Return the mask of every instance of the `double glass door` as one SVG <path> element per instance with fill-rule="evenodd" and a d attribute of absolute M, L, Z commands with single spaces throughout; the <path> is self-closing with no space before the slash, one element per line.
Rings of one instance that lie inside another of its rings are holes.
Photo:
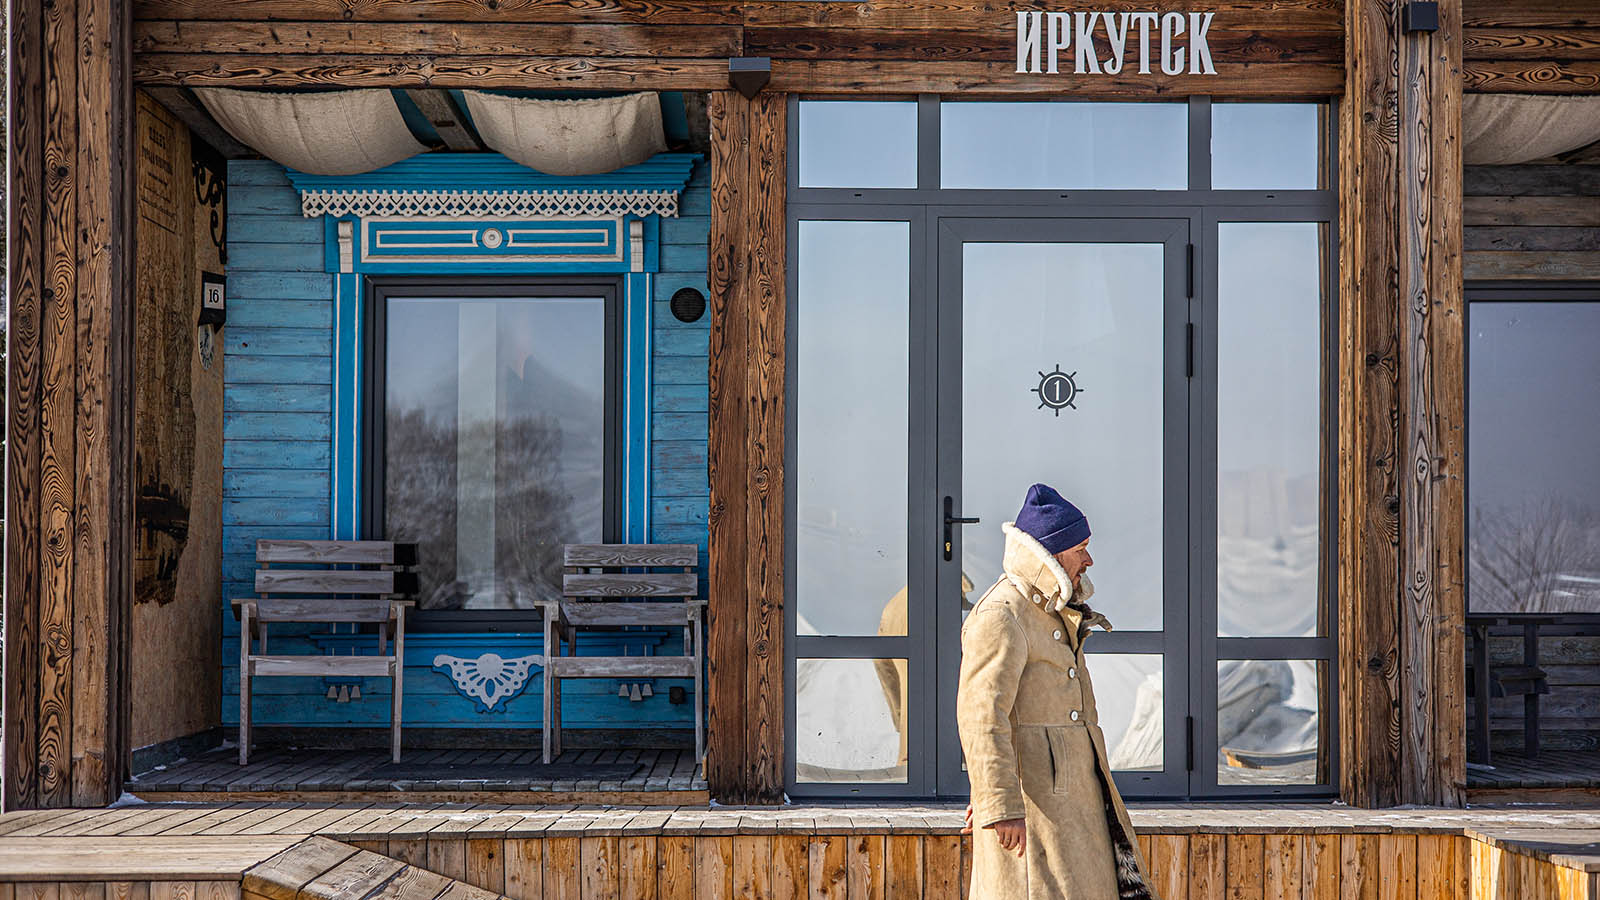
<path fill-rule="evenodd" d="M 1092 525 L 1094 605 L 1116 628 L 1089 638 L 1090 666 L 1112 768 L 1125 795 L 1163 797 L 1314 789 L 1330 780 L 1326 716 L 1317 715 L 1330 673 L 1297 657 L 1321 654 L 1328 631 L 1317 612 L 1318 296 L 1298 297 L 1292 284 L 1242 274 L 1238 294 L 1263 297 L 1260 310 L 1236 300 L 1224 316 L 1206 299 L 1218 285 L 1196 283 L 1196 229 L 1269 250 L 1283 243 L 1234 232 L 1202 217 L 986 217 L 958 208 L 887 210 L 903 219 L 862 221 L 822 208 L 798 211 L 790 258 L 797 260 L 791 336 L 789 789 L 799 796 L 964 796 L 968 789 L 955 723 L 961 623 L 1002 572 L 1003 532 L 1033 482 L 1048 483 L 1084 510 Z M 1310 477 L 1310 530 L 1295 531 L 1283 503 L 1301 509 L 1306 481 L 1285 475 L 1272 417 L 1310 418 Z M 1218 421 L 1237 406 L 1253 424 L 1223 423 L 1249 439 L 1217 438 Z M 1274 366 L 1310 376 L 1311 394 L 1283 388 Z M 1279 328 L 1276 309 L 1310 303 L 1310 320 Z M 1242 336 L 1229 365 L 1218 368 L 1216 348 L 1232 328 Z M 1218 472 L 1249 445 L 1248 478 Z M 1209 250 L 1211 278 L 1239 266 Z M 1273 623 L 1289 608 L 1309 612 L 1312 622 Z M 1292 402 L 1288 413 L 1271 406 L 1286 389 Z M 1218 384 L 1241 381 L 1220 405 Z M 1319 237 L 1311 225 L 1312 282 Z M 1322 635 L 1284 642 L 1271 635 Z"/>

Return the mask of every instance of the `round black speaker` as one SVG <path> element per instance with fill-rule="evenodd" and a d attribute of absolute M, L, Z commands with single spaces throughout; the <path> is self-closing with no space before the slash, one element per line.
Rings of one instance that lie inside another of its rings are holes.
<path fill-rule="evenodd" d="M 677 290 L 670 299 L 670 309 L 675 318 L 682 322 L 691 323 L 698 321 L 704 314 L 706 307 L 706 297 L 698 290 L 690 286 Z"/>

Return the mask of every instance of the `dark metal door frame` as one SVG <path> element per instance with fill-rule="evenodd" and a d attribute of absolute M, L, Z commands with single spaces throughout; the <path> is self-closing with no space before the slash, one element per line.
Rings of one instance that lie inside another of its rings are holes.
<path fill-rule="evenodd" d="M 1189 660 L 1188 443 L 1191 378 L 1187 377 L 1188 328 L 1192 313 L 1187 260 L 1192 224 L 1189 218 L 1174 218 L 1169 208 L 1158 217 L 1131 217 L 1122 209 L 1103 217 L 1047 215 L 973 216 L 974 210 L 939 209 L 929 216 L 930 227 L 936 229 L 938 333 L 937 478 L 929 498 L 962 497 L 962 316 L 963 244 L 970 242 L 1039 243 L 1134 243 L 1163 245 L 1164 272 L 1163 483 L 1164 524 L 1163 623 L 1162 631 L 1096 633 L 1089 644 L 1095 652 L 1160 653 L 1163 659 L 1163 771 L 1118 774 L 1119 787 L 1129 796 L 1174 797 L 1189 794 L 1183 722 L 1191 701 L 1186 686 L 1194 681 Z M 952 724 L 960 657 L 960 589 L 961 529 L 955 529 L 952 561 L 937 557 L 937 687 L 931 719 Z M 938 793 L 949 797 L 968 793 L 956 729 L 947 726 L 937 733 Z M 979 527 L 998 528 L 1000 523 L 984 523 Z M 1106 613 L 1115 622 L 1115 608 Z"/>

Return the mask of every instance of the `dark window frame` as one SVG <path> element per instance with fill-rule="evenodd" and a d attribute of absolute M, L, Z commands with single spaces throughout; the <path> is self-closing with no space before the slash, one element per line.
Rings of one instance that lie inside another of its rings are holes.
<path fill-rule="evenodd" d="M 604 303 L 605 354 L 604 367 L 605 424 L 603 541 L 616 542 L 622 531 L 621 493 L 625 403 L 621 353 L 624 339 L 623 276 L 545 275 L 537 276 L 375 276 L 364 279 L 362 320 L 361 505 L 361 534 L 368 539 L 384 538 L 385 408 L 387 361 L 387 301 L 391 298 L 532 298 L 595 297 Z M 412 610 L 407 625 L 414 632 L 538 632 L 543 622 L 537 610 Z"/>
<path fill-rule="evenodd" d="M 1336 551 L 1337 495 L 1339 203 L 1337 137 L 1339 98 L 1321 98 L 1320 142 L 1323 152 L 1321 183 L 1316 189 L 1212 189 L 1211 97 L 1157 98 L 1155 102 L 1187 103 L 1189 122 L 1188 186 L 1179 190 L 1035 189 L 941 188 L 941 104 L 963 102 L 959 95 L 862 95 L 859 99 L 915 101 L 918 106 L 916 188 L 831 188 L 799 186 L 799 104 L 810 95 L 790 95 L 787 170 L 788 292 L 798 299 L 798 221 L 805 220 L 910 221 L 912 228 L 912 304 L 935 293 L 937 274 L 936 234 L 940 217 L 1187 218 L 1195 254 L 1194 298 L 1202 318 L 1194 320 L 1196 383 L 1190 386 L 1190 439 L 1195 450 L 1214 436 L 1216 386 L 1217 226 L 1227 222 L 1319 222 L 1326 227 L 1322 358 L 1323 440 L 1319 618 L 1326 630 L 1314 637 L 1218 637 L 1215 632 L 1215 544 L 1202 548 L 1205 522 L 1215 523 L 1215 447 L 1209 451 L 1210 469 L 1190 460 L 1191 515 L 1189 645 L 1185 666 L 1167 674 L 1184 676 L 1194 734 L 1195 773 L 1188 792 L 1152 797 L 1208 800 L 1313 799 L 1337 796 L 1341 768 L 1338 713 L 1339 639 Z M 1321 664 L 1318 712 L 1327 767 L 1317 784 L 1221 785 L 1207 768 L 1217 749 L 1214 723 L 1217 661 L 1255 659 L 1309 660 Z M 880 637 L 825 637 L 796 634 L 793 540 L 786 549 L 785 660 L 786 683 L 785 782 L 790 796 L 810 798 L 953 797 L 933 761 L 911 762 L 906 783 L 801 783 L 796 780 L 796 667 L 798 659 L 898 658 L 908 652 L 921 654 L 925 668 L 950 655 L 951 633 Z M 952 722 L 907 723 L 924 752 L 948 758 L 957 753 Z M 1148 652 L 1149 634 L 1120 632 L 1096 636 L 1096 652 Z M 787 394 L 786 465 L 795 473 L 797 387 L 791 354 Z M 920 504 L 912 484 L 912 531 L 923 540 L 933 540 L 931 500 Z M 912 676 L 907 717 L 935 708 L 927 699 L 935 681 Z M 788 533 L 795 534 L 796 514 L 792 478 L 784 499 Z M 912 631 L 927 630 L 933 614 L 924 612 L 921 627 L 913 614 Z M 794 300 L 789 307 L 791 343 L 796 335 Z M 912 341 L 927 338 L 913 327 Z M 1058 102 L 1084 102 L 1082 98 L 1064 97 Z M 912 434 L 913 443 L 932 436 Z M 937 673 L 953 683 L 953 672 Z"/>

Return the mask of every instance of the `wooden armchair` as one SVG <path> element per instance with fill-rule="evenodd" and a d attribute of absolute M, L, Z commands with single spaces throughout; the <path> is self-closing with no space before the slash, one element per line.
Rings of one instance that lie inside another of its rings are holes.
<path fill-rule="evenodd" d="M 240 674 L 239 763 L 246 766 L 251 745 L 251 696 L 255 676 L 301 676 L 324 677 L 373 676 L 392 678 L 391 747 L 393 761 L 399 762 L 405 613 L 416 590 L 416 574 L 406 570 L 416 563 L 416 545 L 377 541 L 313 541 L 261 540 L 257 542 L 255 585 L 256 597 L 234 599 L 240 618 Z M 377 624 L 377 655 L 268 655 L 268 627 L 276 622 Z M 391 627 L 393 631 L 393 650 L 388 647 Z"/>
<path fill-rule="evenodd" d="M 562 678 L 682 677 L 694 679 L 695 758 L 704 755 L 703 666 L 703 624 L 705 601 L 698 598 L 697 549 L 694 545 L 572 544 L 564 548 L 563 600 L 543 602 L 545 651 L 543 714 L 543 758 L 546 763 L 561 752 L 560 685 Z M 576 655 L 576 638 L 579 630 L 631 626 L 683 627 L 684 653 L 680 656 L 609 657 Z M 562 639 L 566 638 L 568 655 L 559 653 Z"/>

